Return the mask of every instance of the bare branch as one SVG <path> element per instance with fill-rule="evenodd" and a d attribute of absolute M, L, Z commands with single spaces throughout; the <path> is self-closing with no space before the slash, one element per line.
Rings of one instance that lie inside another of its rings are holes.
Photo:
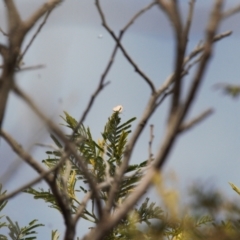
<path fill-rule="evenodd" d="M 64 239 L 70 240 L 74 238 L 75 233 L 75 224 L 73 228 L 70 206 L 64 197 L 64 193 L 58 190 L 58 186 L 56 182 L 55 183 L 55 178 L 51 175 L 49 175 L 49 172 L 44 169 L 32 156 L 25 151 L 23 149 L 11 136 L 2 130 L 1 129 L 1 134 L 4 138 L 9 144 L 16 153 L 27 163 L 41 175 L 42 173 L 42 177 L 40 179 L 44 177 L 44 178 L 48 184 L 52 191 L 55 197 L 57 203 L 60 208 L 66 223 L 66 231 L 68 235 L 68 237 Z M 13 195 L 17 194 L 19 192 L 19 188 L 16 193 L 14 191 Z M 56 169 L 60 166 L 58 165 L 57 164 Z M 50 170 L 51 174 L 52 170 Z"/>
<path fill-rule="evenodd" d="M 42 28 L 45 24 L 51 12 L 51 11 L 52 10 L 48 11 L 43 21 L 39 26 L 36 32 L 32 37 L 30 41 L 23 52 L 19 57 L 18 59 L 18 63 L 20 63 L 22 60 L 24 56 L 28 50 L 29 48 L 32 44 L 37 35 L 39 34 Z"/>
<path fill-rule="evenodd" d="M 223 0 L 217 0 L 216 2 L 209 21 L 207 28 L 206 38 L 204 46 L 202 58 L 200 63 L 199 64 L 198 70 L 197 70 L 191 86 L 183 108 L 183 115 L 185 115 L 189 108 L 191 104 L 192 104 L 199 86 L 202 80 L 202 77 L 205 71 L 206 71 L 206 67 L 208 63 L 211 56 L 213 41 L 221 20 L 221 12 L 223 4 Z"/>
<path fill-rule="evenodd" d="M 164 82 L 161 86 L 157 91 L 157 95 L 159 96 L 165 92 L 170 86 L 173 82 L 174 80 L 174 74 L 171 74 Z"/>
<path fill-rule="evenodd" d="M 45 65 L 41 64 L 39 65 L 32 66 L 28 66 L 18 69 L 16 69 L 16 73 L 20 73 L 24 71 L 34 70 L 38 70 L 47 67 Z"/>
<path fill-rule="evenodd" d="M 39 173 L 41 174 L 45 172 L 46 171 L 36 160 L 31 157 L 31 155 L 24 151 L 22 147 L 8 134 L 5 131 L 1 130 L 1 134 L 3 137 L 17 154 L 27 163 L 34 169 Z"/>
<path fill-rule="evenodd" d="M 71 137 L 72 140 L 74 136 L 77 131 L 81 125 L 83 123 L 95 101 L 96 97 L 97 97 L 101 90 L 103 90 L 103 88 L 107 86 L 110 82 L 108 82 L 104 83 L 104 79 L 106 78 L 102 77 L 100 80 L 99 84 L 97 88 L 93 94 L 92 95 L 87 106 L 82 115 L 82 116 L 77 125 L 73 131 Z"/>
<path fill-rule="evenodd" d="M 144 177 L 133 193 L 126 199 L 121 208 L 117 209 L 114 215 L 108 219 L 107 223 L 101 222 L 85 239 L 100 239 L 109 229 L 113 228 L 128 211 L 133 207 L 136 202 L 144 193 L 146 189 L 150 186 L 152 178 L 156 171 L 156 169 L 160 169 L 165 161 L 178 135 L 178 131 L 182 121 L 185 117 L 191 103 L 192 103 L 206 67 L 207 62 L 210 58 L 212 45 L 215 33 L 220 23 L 220 17 L 223 1 L 219 0 L 214 3 L 215 5 L 211 17 L 209 21 L 207 34 L 205 46 L 203 51 L 203 57 L 198 70 L 193 84 L 195 88 L 190 88 L 189 93 L 191 97 L 191 101 L 188 101 L 189 97 L 183 108 L 178 108 L 177 111 L 170 113 L 172 114 L 171 121 L 168 122 L 167 131 L 160 149 L 155 158 L 155 162 L 148 172 Z M 123 176 L 125 170 L 133 147 L 129 144 L 126 148 L 122 165 L 118 172 L 119 176 Z M 144 123 L 145 125 L 151 113 L 151 110 L 154 111 L 156 99 L 150 99 L 149 104 L 149 108 L 153 109 L 147 109 L 145 113 L 148 117 Z M 130 140 L 131 145 L 133 143 L 136 132 L 142 132 L 136 130 Z M 116 174 L 115 181 L 118 182 L 120 181 Z M 115 186 L 114 183 L 112 188 L 114 189 Z"/>
<path fill-rule="evenodd" d="M 193 119 L 190 121 L 186 123 L 181 125 L 178 131 L 178 133 L 180 133 L 185 132 L 185 131 L 190 129 L 200 122 L 207 118 L 209 116 L 213 113 L 213 109 L 208 109 L 206 110 L 198 116 Z"/>
<path fill-rule="evenodd" d="M 143 118 L 141 122 L 140 120 L 139 128 L 135 131 L 136 134 L 133 138 L 127 151 L 126 152 L 128 153 L 126 158 L 127 159 L 123 160 L 124 164 L 122 164 L 121 168 L 118 172 L 115 177 L 114 186 L 111 187 L 111 191 L 109 195 L 109 200 L 107 205 L 105 209 L 108 213 L 113 203 L 113 200 L 119 184 L 121 180 L 121 177 L 124 173 L 126 167 L 130 158 L 131 153 L 138 137 L 142 131 L 146 123 L 145 118 L 145 116 L 147 120 L 150 116 L 148 116 L 144 115 L 144 120 Z M 117 42 L 117 44 L 112 55 L 113 57 L 115 53 L 115 52 L 124 33 L 129 26 L 133 23 L 135 19 L 151 7 L 155 5 L 156 4 L 150 4 L 145 8 L 135 15 L 130 21 L 123 29 L 120 33 L 119 37 L 116 42 Z M 154 111 L 154 105 L 155 101 L 161 93 L 171 84 L 172 80 L 172 78 L 166 80 L 168 81 L 162 86 L 164 87 L 160 88 L 158 94 L 157 94 L 151 98 L 154 98 L 155 100 L 151 101 L 151 107 L 146 108 L 146 111 L 151 110 L 149 114 L 151 115 Z M 115 38 L 116 38 L 114 33 L 113 33 L 111 29 L 110 30 L 106 24 L 106 23 L 105 17 L 102 11 L 98 1 L 96 1 L 96 4 L 100 14 L 103 24 L 104 25 L 105 23 L 105 28 L 109 29 L 110 33 L 112 32 Z M 154 86 L 154 90 L 155 92 L 155 88 Z"/>
<path fill-rule="evenodd" d="M 144 13 L 149 10 L 155 5 L 158 3 L 154 2 L 152 3 L 151 3 L 142 9 L 137 13 L 133 16 L 133 17 L 125 26 L 121 31 L 122 32 L 126 32 L 126 31 L 134 22 L 134 21 Z"/>
<path fill-rule="evenodd" d="M 184 65 L 185 65 L 193 58 L 203 51 L 205 47 L 205 45 L 201 45 L 203 44 L 199 45 L 186 57 L 185 57 L 184 61 Z M 213 38 L 213 42 L 216 42 L 222 39 L 231 35 L 232 33 L 232 31 L 227 31 L 225 32 L 217 35 Z"/>
<path fill-rule="evenodd" d="M 99 0 L 96 0 L 95 3 L 97 7 L 97 9 L 99 13 L 102 20 L 102 24 L 103 26 L 109 33 L 113 38 L 114 39 L 118 46 L 121 50 L 123 54 L 129 62 L 134 68 L 137 73 L 146 81 L 150 88 L 152 92 L 152 94 L 155 93 L 155 88 L 153 83 L 150 78 L 148 78 L 144 72 L 140 69 L 127 52 L 123 46 L 120 42 L 119 39 L 108 25 L 105 19 L 105 17 L 100 5 Z"/>
<path fill-rule="evenodd" d="M 176 2 L 172 3 L 174 12 L 172 13 L 173 17 L 170 16 L 170 11 L 168 15 L 169 15 L 170 20 L 172 18 L 176 23 L 174 24 L 175 28 L 176 42 L 176 57 L 174 75 L 174 84 L 172 100 L 171 106 L 170 113 L 174 113 L 179 108 L 182 92 L 182 81 L 183 77 L 182 75 L 183 67 L 183 63 L 187 45 L 188 41 L 189 30 L 190 30 L 192 20 L 194 7 L 194 1 L 191 1 L 189 11 L 185 28 L 184 27 L 181 20 L 179 7 L 178 7 Z M 171 117 L 172 115 L 173 114 L 168 115 Z"/>
<path fill-rule="evenodd" d="M 234 15 L 235 14 L 239 13 L 240 11 L 240 5 L 238 5 L 222 13 L 222 18 L 225 19 Z"/>
<path fill-rule="evenodd" d="M 65 151 L 70 152 L 74 156 L 82 171 L 89 184 L 94 196 L 97 200 L 99 213 L 101 214 L 101 209 L 99 206 L 100 199 L 99 198 L 99 193 L 95 183 L 95 181 L 93 177 L 89 172 L 84 162 L 77 152 L 74 145 L 69 141 L 58 127 L 40 111 L 30 98 L 24 93 L 16 86 L 14 88 L 15 93 L 21 97 L 32 109 L 45 123 L 53 132 L 57 136 L 64 142 L 65 146 Z M 69 217 L 68 221 L 70 228 L 67 227 L 65 235 L 67 238 L 65 239 L 71 239 L 70 237 L 73 233 L 73 229 L 75 232 L 75 228 L 73 228 L 72 221 Z M 64 217 L 68 217 L 67 212 Z M 71 210 L 64 209 L 68 212 Z"/>
<path fill-rule="evenodd" d="M 109 84 L 109 82 L 107 82 L 104 84 L 105 79 L 114 61 L 118 48 L 118 44 L 117 42 L 114 48 L 109 61 L 102 75 L 98 86 L 96 90 L 91 97 L 87 106 L 82 116 L 72 134 L 72 138 L 73 137 L 79 127 L 84 121 L 92 106 L 97 96 L 103 88 Z M 156 4 L 155 2 L 150 4 L 138 12 L 126 25 L 120 33 L 118 39 L 119 43 L 120 42 L 124 34 L 129 27 L 133 24 L 136 19 L 149 9 Z M 103 17 L 105 21 L 105 19 L 104 15 L 101 16 Z"/>
<path fill-rule="evenodd" d="M 110 193 L 108 198 L 109 200 L 108 204 L 106 208 L 109 212 L 110 207 L 111 209 L 111 204 L 113 204 L 113 200 L 123 176 L 126 169 L 128 165 L 134 148 L 137 141 L 139 137 L 146 125 L 148 121 L 148 120 L 152 115 L 156 109 L 165 99 L 168 95 L 172 93 L 172 90 L 171 90 L 167 92 L 166 91 L 172 83 L 174 79 L 174 74 L 171 74 L 165 81 L 159 89 L 158 89 L 156 94 L 152 95 L 151 96 L 142 116 L 135 130 L 132 134 L 132 136 L 128 142 L 127 146 L 126 147 L 123 160 L 120 169 L 117 170 Z"/>
<path fill-rule="evenodd" d="M 0 198 L 0 202 L 4 201 L 11 198 L 15 196 L 24 190 L 36 184 L 42 180 L 45 179 L 46 176 L 54 172 L 63 162 L 61 159 L 58 164 L 49 170 L 46 171 L 40 174 L 39 175 L 39 176 L 31 181 L 30 181 L 26 184 L 22 186 L 8 194 L 1 197 Z"/>
<path fill-rule="evenodd" d="M 178 5 L 176 1 L 170 1 L 162 0 L 158 0 L 158 3 L 160 7 L 167 16 L 172 24 L 176 34 L 177 40 L 178 42 L 180 39 L 180 38 L 182 27 L 182 23 L 181 19 Z"/>
<path fill-rule="evenodd" d="M 187 65 L 183 71 L 182 76 L 184 76 L 188 74 L 191 68 L 201 61 L 202 57 L 202 55 L 199 56 L 199 57 L 192 62 Z"/>
<path fill-rule="evenodd" d="M 46 3 L 40 8 L 36 11 L 34 15 L 26 22 L 22 22 L 22 21 L 13 0 L 5 0 L 6 8 L 7 6 L 8 17 L 9 33 L 8 31 L 9 39 L 9 47 L 0 46 L 0 51 L 4 59 L 3 72 L 0 81 L 0 129 L 1 129 L 3 121 L 6 105 L 8 98 L 9 93 L 12 89 L 14 80 L 14 74 L 17 67 L 20 61 L 18 61 L 20 52 L 20 48 L 23 40 L 27 32 L 36 22 L 43 14 L 50 11 L 54 8 L 56 4 L 62 0 L 53 0 Z M 27 48 L 31 45 L 31 41 L 30 44 Z"/>
<path fill-rule="evenodd" d="M 90 186 L 94 193 L 97 192 L 95 185 L 95 183 L 92 178 L 85 165 L 85 164 L 76 151 L 75 146 L 67 139 L 62 131 L 49 119 L 43 114 L 33 102 L 33 100 L 28 97 L 25 93 L 21 91 L 21 89 L 16 86 L 14 88 L 14 92 L 26 102 L 30 107 L 45 123 L 53 132 L 55 134 L 64 142 L 66 151 L 70 151 L 74 156 L 79 164 L 83 173 L 88 181 L 90 185 Z"/>
<path fill-rule="evenodd" d="M 176 39 L 176 54 L 174 72 L 174 91 L 172 99 L 171 107 L 170 112 L 172 113 L 176 111 L 180 103 L 181 95 L 181 89 L 182 83 L 181 85 L 182 80 L 181 73 L 182 73 L 183 61 L 186 49 L 188 33 L 189 31 L 191 19 L 187 19 L 189 20 L 186 25 L 185 29 L 183 29 L 183 25 L 179 8 L 178 3 L 177 1 L 172 1 L 158 0 L 159 5 L 166 14 L 171 22 L 172 22 L 175 35 Z M 193 8 L 190 7 L 188 18 L 192 18 L 192 14 Z M 172 115 L 171 113 L 170 116 Z"/>
<path fill-rule="evenodd" d="M 173 89 L 166 91 L 159 96 L 159 98 L 156 102 L 156 107 L 160 106 L 163 102 L 167 96 L 173 93 Z"/>
<path fill-rule="evenodd" d="M 188 41 L 188 37 L 192 22 L 193 18 L 194 7 L 195 5 L 196 0 L 190 0 L 189 5 L 189 10 L 187 20 L 185 26 L 184 33 L 183 33 L 185 41 L 186 44 Z"/>
<path fill-rule="evenodd" d="M 0 44 L 0 53 L 3 57 L 4 60 L 7 56 L 8 50 L 6 46 L 2 44 Z"/>
<path fill-rule="evenodd" d="M 2 76 L 0 79 L 0 130 L 2 127 L 3 122 L 4 118 L 4 115 L 8 98 L 9 93 L 12 88 L 13 84 L 13 80 L 12 76 Z"/>
<path fill-rule="evenodd" d="M 77 211 L 73 220 L 74 224 L 76 225 L 84 210 L 87 204 L 87 203 L 92 196 L 92 192 L 88 192 L 85 196 L 81 202 L 81 204 L 77 210 Z"/>
<path fill-rule="evenodd" d="M 37 10 L 36 11 L 29 19 L 24 22 L 24 28 L 25 32 L 29 31 L 35 24 L 45 13 L 50 12 L 57 6 L 55 5 L 57 5 L 63 1 L 64 0 L 49 0 L 49 1 L 45 3 Z"/>
<path fill-rule="evenodd" d="M 170 76 L 165 82 L 155 95 L 151 97 L 143 115 L 142 118 L 139 123 L 137 128 L 134 132 L 133 136 L 129 142 L 127 149 L 125 153 L 125 157 L 123 161 L 124 164 L 122 164 L 121 169 L 117 175 L 117 178 L 119 181 L 123 173 L 124 172 L 129 160 L 135 144 L 139 136 L 144 128 L 147 121 L 155 109 L 154 108 L 155 103 L 158 97 L 159 96 L 169 87 L 173 80 L 173 76 Z M 154 3 L 150 4 L 135 15 L 123 29 L 120 33 L 117 43 L 117 47 L 118 46 L 122 36 L 127 29 L 136 19 L 138 17 L 147 10 L 151 8 L 151 7 L 155 5 L 155 1 Z M 99 4 L 99 1 L 95 1 L 98 8 L 103 24 L 104 25 L 105 23 L 105 28 L 107 28 L 105 17 L 103 13 Z M 114 190 L 114 187 L 110 188 Z M 113 181 L 116 182 L 118 181 Z"/>
<path fill-rule="evenodd" d="M 8 36 L 8 35 L 5 31 L 4 32 L 0 26 L 0 31 L 4 36 Z"/>
<path fill-rule="evenodd" d="M 8 34 L 12 34 L 16 29 L 17 28 L 22 24 L 22 22 L 20 16 L 18 12 L 15 4 L 13 0 L 4 0 L 5 4 L 7 8 L 8 18 Z"/>

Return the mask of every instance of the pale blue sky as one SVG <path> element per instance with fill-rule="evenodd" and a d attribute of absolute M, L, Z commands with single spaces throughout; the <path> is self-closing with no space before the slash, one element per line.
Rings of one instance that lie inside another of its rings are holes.
<path fill-rule="evenodd" d="M 46 69 L 20 73 L 16 76 L 20 86 L 31 96 L 44 112 L 58 123 L 62 122 L 59 116 L 65 110 L 78 119 L 81 115 L 89 99 L 90 95 L 95 89 L 102 73 L 108 61 L 115 42 L 102 27 L 100 20 L 93 1 L 87 0 L 70 0 L 65 2 L 54 11 L 43 29 L 24 59 L 25 65 L 46 64 Z M 239 121 L 240 117 L 239 102 L 223 95 L 211 87 L 217 82 L 226 82 L 239 84 L 240 74 L 240 33 L 239 28 L 240 16 L 234 16 L 221 25 L 221 31 L 234 30 L 233 35 L 217 44 L 200 92 L 190 114 L 192 118 L 209 107 L 213 107 L 215 111 L 212 116 L 179 138 L 165 166 L 164 171 L 174 170 L 178 177 L 181 188 L 185 190 L 193 180 L 208 181 L 218 186 L 229 196 L 235 196 L 227 181 L 231 181 L 240 186 L 240 179 L 239 175 L 240 163 L 239 137 L 240 129 Z M 172 72 L 174 51 L 171 29 L 164 15 L 156 8 L 143 15 L 126 34 L 123 40 L 124 45 L 132 57 L 148 76 L 152 78 L 156 85 L 160 86 L 166 78 Z M 124 105 L 123 121 L 135 116 L 139 119 L 150 93 L 148 86 L 138 75 L 119 51 L 115 63 L 107 78 L 112 83 L 102 91 L 84 124 L 91 127 L 94 137 L 99 138 L 107 118 L 111 115 L 113 107 L 119 104 Z M 36 142 L 52 143 L 44 126 L 40 121 L 25 105 L 21 100 L 11 95 L 3 127 L 6 131 L 10 133 L 27 149 L 31 150 L 35 158 L 40 161 L 46 157 L 44 149 L 34 146 Z M 36 217 L 43 223 L 47 225 L 46 229 L 39 230 L 39 239 L 50 239 L 50 229 L 61 228 L 61 216 L 54 210 L 49 210 L 44 202 L 32 200 L 32 196 L 22 194 L 10 201 L 5 213 L 24 225 Z M 25 183 L 36 176 L 35 172 L 22 164 L 15 169 L 17 158 L 3 140 L 0 147 L 0 176 L 7 172 L 11 177 L 5 184 L 6 188 L 10 191 Z M 108 22 L 117 33 L 130 17 L 150 1 L 144 0 L 139 1 L 129 0 L 114 1 L 106 0 L 102 3 Z M 196 5 L 194 22 L 189 41 L 189 51 L 199 42 L 204 33 L 204 28 L 212 1 L 197 1 Z M 167 100 L 158 110 L 156 114 L 150 119 L 149 124 L 154 124 L 154 133 L 155 137 L 153 147 L 154 153 L 159 148 L 164 131 L 164 126 L 169 102 Z M 145 160 L 148 155 L 149 127 L 147 127 L 139 140 L 133 155 L 132 162 L 139 162 Z M 26 0 L 17 0 L 20 10 L 25 17 L 39 5 Z M 185 13 L 188 1 L 182 1 L 182 8 Z M 4 23 L 2 13 L 4 9 L 1 4 L 0 19 Z M 229 6 L 240 1 L 227 1 Z M 29 209 L 24 208 L 27 200 Z M 187 76 L 186 85 L 191 79 Z M 8 172 L 13 167 L 13 174 Z M 103 38 L 97 38 L 100 33 Z M 79 231 L 80 236 L 82 225 Z"/>

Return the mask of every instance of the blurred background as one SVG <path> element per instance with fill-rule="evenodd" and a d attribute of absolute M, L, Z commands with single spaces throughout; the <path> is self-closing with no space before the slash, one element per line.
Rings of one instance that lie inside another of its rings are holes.
<path fill-rule="evenodd" d="M 64 110 L 79 120 L 92 94 L 96 89 L 102 74 L 110 58 L 115 42 L 102 26 L 100 18 L 93 0 L 68 0 L 59 5 L 51 14 L 45 25 L 23 59 L 24 66 L 46 65 L 41 69 L 20 72 L 16 74 L 16 82 L 34 101 L 46 115 L 57 123 L 64 123 L 60 117 Z M 240 120 L 239 100 L 226 96 L 220 91 L 216 91 L 213 86 L 218 83 L 239 84 L 240 74 L 240 15 L 235 15 L 222 23 L 218 33 L 233 29 L 233 35 L 215 44 L 213 55 L 198 96 L 188 116 L 189 120 L 211 106 L 214 110 L 214 114 L 192 129 L 179 137 L 163 169 L 166 174 L 174 172 L 180 190 L 184 193 L 193 182 L 202 182 L 207 186 L 214 186 L 221 189 L 224 194 L 234 198 L 236 194 L 229 185 L 229 180 L 240 187 L 240 150 L 239 146 Z M 152 80 L 159 87 L 173 71 L 174 55 L 174 38 L 171 26 L 165 15 L 156 5 L 139 18 L 125 34 L 122 42 L 129 54 L 137 64 Z M 140 118 L 150 95 L 150 89 L 146 83 L 135 71 L 119 50 L 114 64 L 106 79 L 111 82 L 99 95 L 84 124 L 90 127 L 95 139 L 101 138 L 101 133 L 108 118 L 112 112 L 112 108 L 120 104 L 124 107 L 122 118 L 124 122 L 132 117 Z M 21 99 L 11 93 L 8 103 L 3 129 L 11 135 L 40 162 L 47 157 L 45 148 L 36 146 L 37 143 L 53 144 L 46 127 Z M 35 201 L 30 195 L 21 194 L 10 200 L 3 213 L 23 225 L 36 218 L 47 226 L 43 229 L 38 229 L 40 239 L 50 239 L 51 230 L 58 229 L 62 234 L 64 230 L 61 215 L 55 210 L 49 209 L 43 201 Z M 37 174 L 14 154 L 6 142 L 2 138 L 0 148 L 0 181 L 8 192 L 12 191 L 35 178 Z M 137 12 L 151 2 L 147 0 L 102 0 L 101 3 L 107 22 L 117 35 L 120 31 Z M 149 125 L 154 124 L 154 132 L 153 153 L 157 152 L 163 137 L 170 100 L 166 100 L 150 120 L 136 146 L 131 162 L 138 163 L 148 159 Z M 213 1 L 196 1 L 196 5 L 188 48 L 189 53 L 204 37 L 205 29 Z M 16 0 L 23 19 L 28 18 L 44 1 Z M 5 6 L 0 2 L 0 25 L 3 30 L 7 30 Z M 88 231 L 89 224 L 81 220 L 78 230 L 79 237 Z M 181 4 L 183 19 L 188 11 L 188 0 L 181 0 Z M 37 24 L 24 41 L 23 48 L 27 45 L 38 26 Z M 237 0 L 227 0 L 225 6 L 226 10 L 240 2 Z M 185 79 L 185 90 L 188 87 L 192 74 L 190 73 Z M 6 38 L 0 33 L 0 41 L 5 44 Z M 152 193 L 152 201 L 158 201 L 156 194 Z M 42 183 L 36 186 L 46 186 Z M 133 125 L 133 131 L 137 121 Z"/>

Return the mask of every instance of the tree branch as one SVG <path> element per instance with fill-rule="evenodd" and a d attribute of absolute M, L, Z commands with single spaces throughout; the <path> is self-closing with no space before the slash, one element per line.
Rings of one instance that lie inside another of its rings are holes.
<path fill-rule="evenodd" d="M 106 29 L 113 38 L 117 44 L 118 46 L 121 50 L 123 54 L 129 62 L 134 68 L 137 73 L 144 79 L 149 86 L 152 92 L 152 94 L 155 93 L 155 87 L 153 83 L 150 78 L 148 78 L 144 72 L 140 69 L 130 56 L 122 45 L 119 39 L 108 25 L 105 19 L 105 17 L 100 5 L 99 0 L 96 0 L 95 3 L 97 7 L 97 9 L 101 18 L 103 27 Z"/>
<path fill-rule="evenodd" d="M 45 173 L 46 170 L 33 158 L 32 159 L 31 155 L 24 151 L 21 145 L 20 145 L 8 134 L 3 130 L 1 130 L 1 134 L 3 137 L 8 143 L 12 148 L 14 152 L 16 152 L 23 160 L 40 174 Z"/>
<path fill-rule="evenodd" d="M 105 222 L 101 222 L 85 239 L 91 239 L 98 240 L 111 229 L 118 224 L 118 223 L 127 213 L 132 208 L 139 198 L 143 195 L 145 191 L 150 185 L 153 177 L 157 169 L 161 169 L 161 168 L 167 157 L 178 135 L 178 131 L 181 124 L 189 109 L 190 105 L 193 101 L 197 90 L 200 84 L 194 84 L 194 92 L 190 87 L 189 94 L 192 97 L 190 102 L 186 101 L 184 106 L 180 108 L 179 107 L 177 111 L 170 113 L 173 114 L 170 118 L 171 119 L 168 123 L 166 134 L 162 145 L 155 158 L 156 159 L 152 167 L 148 171 L 134 191 L 124 202 L 121 208 L 117 209 L 113 215 Z M 208 24 L 207 30 L 206 42 L 203 55 L 204 56 L 196 73 L 197 83 L 201 81 L 202 77 L 211 54 L 211 50 L 214 36 L 220 23 L 220 17 L 223 1 L 219 0 L 215 2 L 215 5 L 211 17 Z M 119 172 L 119 176 L 123 176 L 125 170 L 132 150 L 131 145 L 127 145 L 125 154 L 123 162 Z M 155 104 L 156 99 L 151 99 L 148 106 L 153 108 L 147 110 L 146 115 L 150 116 Z M 136 131 L 133 134 L 132 138 L 130 140 L 130 144 L 133 139 Z M 114 181 L 120 181 L 117 177 Z M 146 121 L 149 119 L 147 117 Z M 111 187 L 114 188 L 114 185 Z"/>
<path fill-rule="evenodd" d="M 213 109 L 208 109 L 206 110 L 198 116 L 193 119 L 190 121 L 186 123 L 181 125 L 178 131 L 178 133 L 181 133 L 191 129 L 193 127 L 197 124 L 205 119 L 213 113 Z"/>
<path fill-rule="evenodd" d="M 51 12 L 51 11 L 52 10 L 48 11 L 43 21 L 39 26 L 37 30 L 33 36 L 32 37 L 30 41 L 23 52 L 19 57 L 18 60 L 18 65 L 21 62 L 24 56 L 28 50 L 29 48 L 32 44 L 35 39 L 40 32 L 42 28 L 45 24 Z"/>
<path fill-rule="evenodd" d="M 222 18 L 225 19 L 234 15 L 235 14 L 239 13 L 240 11 L 240 5 L 238 5 L 222 13 Z"/>
<path fill-rule="evenodd" d="M 45 123 L 53 132 L 57 136 L 64 142 L 65 146 L 65 150 L 71 152 L 76 159 L 76 160 L 79 164 L 83 173 L 88 181 L 90 187 L 97 196 L 97 190 L 95 186 L 96 185 L 86 166 L 84 162 L 77 152 L 74 145 L 67 139 L 62 131 L 49 119 L 43 114 L 33 102 L 33 100 L 28 97 L 25 93 L 21 91 L 21 89 L 16 86 L 14 88 L 14 92 L 26 102 L 29 106 Z"/>
<path fill-rule="evenodd" d="M 45 13 L 50 12 L 61 2 L 64 0 L 49 0 L 49 1 L 45 3 L 37 10 L 36 11 L 29 19 L 24 22 L 24 28 L 25 32 L 29 31 L 35 24 Z"/>
<path fill-rule="evenodd" d="M 15 30 L 22 24 L 22 21 L 20 17 L 19 13 L 13 0 L 4 0 L 7 9 L 8 17 L 8 35 L 12 35 Z"/>
<path fill-rule="evenodd" d="M 195 57 L 205 49 L 205 45 L 204 44 L 200 44 L 202 45 L 198 45 L 186 58 L 185 56 L 184 62 L 184 66 L 192 59 Z M 222 39 L 231 35 L 232 33 L 232 31 L 228 31 L 224 32 L 215 36 L 213 39 L 213 42 L 216 42 Z"/>

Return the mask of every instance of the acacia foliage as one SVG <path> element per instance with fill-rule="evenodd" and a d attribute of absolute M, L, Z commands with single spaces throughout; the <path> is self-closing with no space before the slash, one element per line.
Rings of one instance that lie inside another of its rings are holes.
<path fill-rule="evenodd" d="M 176 189 L 168 191 L 164 184 L 164 180 L 158 175 L 153 176 L 153 182 L 159 193 L 159 198 L 161 198 L 162 205 L 151 202 L 149 196 L 133 209 L 120 222 L 104 239 L 167 239 L 181 240 L 184 239 L 238 239 L 240 236 L 240 209 L 238 204 L 230 202 L 223 198 L 221 194 L 213 190 L 206 192 L 202 191 L 203 187 L 194 186 L 192 193 L 192 202 L 183 208 L 179 203 Z M 90 128 L 83 125 L 78 126 L 77 121 L 65 111 L 63 117 L 64 123 L 63 125 L 72 130 L 73 134 L 67 136 L 70 141 L 74 142 L 79 155 L 83 159 L 91 177 L 98 186 L 106 182 L 105 187 L 99 188 L 99 197 L 103 207 L 107 204 L 109 191 L 113 177 L 123 158 L 128 136 L 131 132 L 131 124 L 136 118 L 132 118 L 125 122 L 121 123 L 120 111 L 116 111 L 109 117 L 101 135 L 102 139 L 95 141 L 92 136 Z M 81 200 L 83 195 L 91 191 L 87 180 L 74 156 L 69 155 L 67 159 L 53 172 L 58 190 L 63 193 L 69 203 L 72 215 L 75 215 L 82 204 Z M 124 177 L 114 201 L 114 206 L 111 210 L 113 214 L 115 209 L 120 207 L 130 192 L 134 191 L 136 186 L 144 174 L 144 170 L 146 169 L 153 159 L 148 160 L 144 160 L 139 164 L 129 165 L 125 172 Z M 0 240 L 13 239 L 24 240 L 37 238 L 36 228 L 45 226 L 34 219 L 27 226 L 21 227 L 8 216 L 4 216 L 0 215 L 0 229 L 7 228 L 9 232 L 8 237 L 0 233 Z M 46 152 L 47 158 L 42 161 L 47 168 L 51 169 L 57 166 L 63 157 L 64 150 L 64 146 L 53 134 L 51 137 L 56 146 L 54 150 Z M 33 195 L 36 200 L 43 199 L 50 207 L 62 212 L 53 193 L 48 189 L 29 187 L 23 192 Z M 96 200 L 92 197 L 91 206 L 85 206 L 80 217 L 96 225 L 101 220 L 96 209 Z M 51 240 L 57 240 L 60 236 L 58 230 L 52 231 Z M 0 213 L 7 204 L 7 200 L 0 203 Z M 231 187 L 239 194 L 239 188 L 230 182 Z M 1 185 L 0 190 L 0 196 L 6 195 L 6 191 L 3 191 Z"/>

